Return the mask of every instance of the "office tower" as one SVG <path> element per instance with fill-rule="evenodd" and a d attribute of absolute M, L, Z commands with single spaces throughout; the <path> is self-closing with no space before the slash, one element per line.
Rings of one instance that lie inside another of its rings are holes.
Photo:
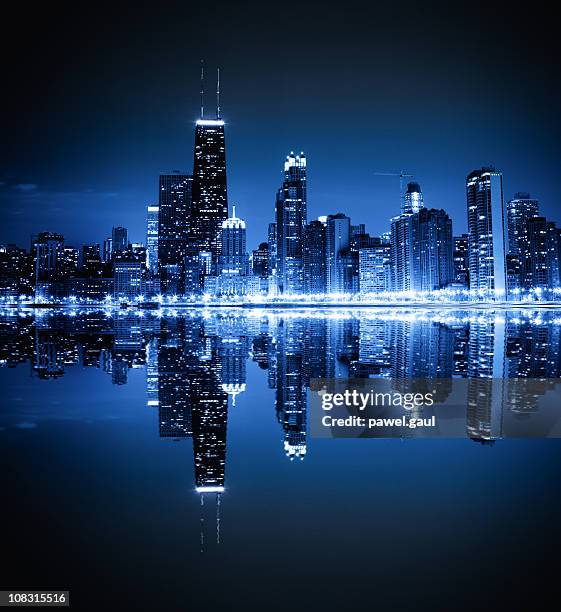
<path fill-rule="evenodd" d="M 77 248 L 69 246 L 63 246 L 60 261 L 60 266 L 61 272 L 64 278 L 68 278 L 74 275 L 78 269 L 79 256 L 79 252 Z"/>
<path fill-rule="evenodd" d="M 92 245 L 82 245 L 80 272 L 83 275 L 89 277 L 102 276 L 102 264 L 100 246 L 99 244 L 94 244 Z"/>
<path fill-rule="evenodd" d="M 390 234 L 391 254 L 392 289 L 401 292 L 414 289 L 414 261 L 412 227 L 412 216 L 424 208 L 424 198 L 418 183 L 410 182 L 407 187 L 402 206 L 402 214 L 391 219 L 391 230 Z"/>
<path fill-rule="evenodd" d="M 264 242 L 259 244 L 258 248 L 252 251 L 252 259 L 251 266 L 253 275 L 263 278 L 269 277 L 269 253 L 268 242 Z"/>
<path fill-rule="evenodd" d="M 199 251 L 211 252 L 215 263 L 221 251 L 221 228 L 228 215 L 227 182 L 225 148 L 225 122 L 220 118 L 218 107 L 216 119 L 204 119 L 201 107 L 201 117 L 196 123 L 193 180 L 193 222 L 191 235 Z"/>
<path fill-rule="evenodd" d="M 359 283 L 360 293 L 380 293 L 391 289 L 391 282 L 389 265 L 391 256 L 390 245 L 381 243 L 376 246 L 365 246 L 359 249 Z"/>
<path fill-rule="evenodd" d="M 180 171 L 173 171 L 159 176 L 158 229 L 157 243 L 158 247 L 158 268 L 160 275 L 162 293 L 170 295 L 181 294 L 185 292 L 184 267 L 184 260 L 188 249 L 191 233 L 192 196 L 193 182 L 192 176 Z"/>
<path fill-rule="evenodd" d="M 454 282 L 469 288 L 469 259 L 468 238 L 468 234 L 463 234 L 454 238 L 453 256 L 454 276 Z"/>
<path fill-rule="evenodd" d="M 47 232 L 42 232 L 33 240 L 32 249 L 34 256 L 35 280 L 35 293 L 37 297 L 45 299 L 63 297 L 64 293 L 64 288 L 63 284 L 64 274 L 63 254 L 64 250 L 64 237 L 59 234 Z"/>
<path fill-rule="evenodd" d="M 539 216 L 539 201 L 531 198 L 529 193 L 523 192 L 517 192 L 513 199 L 508 202 L 506 211 L 507 219 L 508 245 L 508 253 L 512 255 L 523 255 L 527 244 L 526 233 L 526 223 L 530 218 Z"/>
<path fill-rule="evenodd" d="M 278 289 L 280 293 L 291 294 L 302 293 L 303 284 L 302 239 L 307 219 L 306 162 L 304 154 L 296 155 L 292 153 L 286 159 L 284 166 L 284 181 L 277 193 L 276 200 L 276 233 L 277 237 L 276 264 Z"/>
<path fill-rule="evenodd" d="M 112 252 L 114 256 L 115 253 L 125 251 L 128 245 L 128 232 L 126 228 L 118 226 L 112 228 Z"/>
<path fill-rule="evenodd" d="M 415 182 L 408 183 L 406 192 L 404 198 L 402 214 L 414 214 L 419 212 L 424 206 L 424 198 L 419 184 Z"/>
<path fill-rule="evenodd" d="M 109 237 L 103 241 L 103 249 L 102 254 L 103 262 L 106 263 L 111 261 L 112 259 L 112 239 L 113 238 Z"/>
<path fill-rule="evenodd" d="M 364 235 L 366 234 L 365 223 L 361 223 L 363 224 L 351 225 L 351 238 L 356 238 L 354 237 Z"/>
<path fill-rule="evenodd" d="M 411 230 L 413 253 L 413 269 L 412 288 L 417 291 L 431 291 L 444 288 L 453 281 L 453 256 L 452 223 L 450 218 L 444 210 L 420 208 L 411 216 Z"/>
<path fill-rule="evenodd" d="M 135 299 L 144 294 L 144 285 L 146 269 L 146 248 L 142 245 L 131 244 L 125 251 L 116 253 L 114 263 L 114 290 L 113 295 L 114 299 L 127 301 Z"/>
<path fill-rule="evenodd" d="M 521 252 L 524 284 L 524 288 L 532 288 L 551 289 L 559 287 L 559 256 L 558 231 L 554 222 L 549 222 L 543 217 L 535 217 L 527 218 L 525 231 L 525 247 Z"/>
<path fill-rule="evenodd" d="M 305 294 L 324 294 L 327 288 L 326 265 L 326 225 L 318 220 L 313 220 L 305 227 L 303 237 L 303 279 L 304 283 L 303 288 Z"/>
<path fill-rule="evenodd" d="M 0 245 L 0 296 L 12 298 L 16 298 L 22 295 L 31 295 L 34 286 L 33 259 L 30 253 L 14 244 Z"/>
<path fill-rule="evenodd" d="M 268 276 L 276 275 L 277 249 L 277 238 L 276 223 L 268 223 L 268 249 L 269 253 L 268 266 Z"/>
<path fill-rule="evenodd" d="M 505 221 L 503 198 L 503 185 L 502 174 L 496 171 L 491 165 L 472 172 L 466 178 L 468 222 L 470 289 L 487 292 L 491 292 L 499 296 L 505 296 L 507 287 L 506 276 Z"/>
<path fill-rule="evenodd" d="M 147 219 L 146 242 L 147 261 L 146 262 L 148 270 L 154 274 L 158 272 L 158 247 L 159 225 L 159 206 L 147 205 Z"/>
<path fill-rule="evenodd" d="M 240 295 L 246 293 L 247 285 L 247 276 L 249 272 L 249 259 L 246 247 L 246 223 L 235 215 L 235 207 L 233 207 L 233 215 L 223 222 L 221 230 L 221 254 L 218 258 L 218 276 L 211 276 L 209 268 L 212 262 L 211 253 L 208 251 L 208 260 L 202 264 L 207 270 L 205 276 L 205 292 L 224 295 Z"/>
<path fill-rule="evenodd" d="M 391 258 L 391 273 L 392 277 L 391 282 L 392 290 L 400 292 L 408 291 L 412 289 L 413 267 L 412 223 L 411 224 L 412 213 L 400 215 L 391 219 L 391 246 L 390 250 Z"/>
<path fill-rule="evenodd" d="M 222 223 L 221 234 L 221 254 L 219 259 L 221 272 L 232 273 L 245 276 L 248 272 L 248 256 L 246 246 L 246 226 L 245 221 L 237 217 L 234 205 L 232 216 L 227 219 Z"/>
<path fill-rule="evenodd" d="M 350 248 L 350 218 L 341 213 L 333 215 L 328 215 L 326 223 L 326 276 L 327 292 L 332 294 L 345 293 L 345 283 L 343 258 L 348 252 Z"/>

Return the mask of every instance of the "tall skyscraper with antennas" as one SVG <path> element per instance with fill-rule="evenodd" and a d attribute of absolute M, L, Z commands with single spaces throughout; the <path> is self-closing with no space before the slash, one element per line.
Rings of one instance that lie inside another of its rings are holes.
<path fill-rule="evenodd" d="M 225 145 L 225 124 L 220 115 L 220 88 L 219 71 L 217 81 L 216 118 L 208 118 L 204 116 L 204 73 L 201 68 L 201 117 L 196 123 L 193 178 L 193 189 L 192 224 L 191 235 L 199 251 L 211 252 L 214 264 L 221 252 L 221 233 L 222 225 L 228 216 L 228 208 Z"/>

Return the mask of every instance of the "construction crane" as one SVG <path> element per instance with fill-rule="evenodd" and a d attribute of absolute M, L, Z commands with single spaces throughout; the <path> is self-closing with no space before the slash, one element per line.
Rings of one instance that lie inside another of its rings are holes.
<path fill-rule="evenodd" d="M 373 172 L 377 176 L 386 176 L 399 177 L 400 195 L 400 199 L 403 200 L 403 178 L 413 178 L 414 175 L 407 172 L 403 170 L 398 173 L 382 172 Z"/>

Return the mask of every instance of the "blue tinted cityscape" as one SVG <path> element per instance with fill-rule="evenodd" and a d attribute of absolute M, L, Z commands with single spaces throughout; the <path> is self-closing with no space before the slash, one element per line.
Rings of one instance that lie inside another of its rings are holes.
<path fill-rule="evenodd" d="M 557 584 L 549 578 L 561 543 L 561 214 L 559 184 L 561 127 L 557 21 L 533 4 L 438 2 L 229 2 L 169 2 L 11 4 L 8 35 L 0 37 L 3 57 L 0 168 L 0 489 L 2 493 L 0 608 L 7 593 L 66 591 L 71 610 L 337 612 L 348 609 L 405 612 L 493 609 L 532 610 Z M 337 393 L 389 397 L 392 404 L 341 403 Z"/>
<path fill-rule="evenodd" d="M 425 202 L 421 186 L 407 172 L 377 173 L 399 182 L 401 198 L 396 198 L 396 216 L 388 221 L 388 232 L 371 236 L 366 229 L 369 218 L 354 219 L 337 210 L 311 221 L 308 217 L 307 160 L 303 152 L 287 154 L 267 234 L 256 248 L 248 250 L 245 221 L 228 202 L 225 125 L 218 101 L 214 118 L 205 117 L 202 97 L 200 119 L 196 121 L 193 170 L 160 174 L 155 203 L 146 206 L 146 234 L 144 242 L 132 242 L 126 227 L 113 227 L 104 244 L 67 245 L 62 234 L 49 231 L 38 232 L 28 250 L 12 243 L 0 246 L 0 300 L 13 304 L 140 304 L 156 308 L 163 304 L 226 303 L 306 303 L 485 302 L 492 301 L 530 302 L 557 301 L 560 295 L 561 229 L 540 214 L 539 202 L 524 191 L 505 197 L 501 172 L 490 165 L 468 172 L 465 185 L 456 186 L 465 191 L 468 234 L 454 235 L 453 220 L 445 210 L 432 208 Z"/>

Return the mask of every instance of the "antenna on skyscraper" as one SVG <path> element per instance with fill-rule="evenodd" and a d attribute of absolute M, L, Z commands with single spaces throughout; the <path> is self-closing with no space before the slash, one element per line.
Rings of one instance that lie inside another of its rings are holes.
<path fill-rule="evenodd" d="M 217 68 L 217 89 L 216 93 L 217 97 L 217 119 L 220 119 L 220 68 Z"/>
<path fill-rule="evenodd" d="M 200 74 L 201 88 L 200 92 L 201 98 L 201 111 L 200 118 L 203 119 L 204 117 L 204 61 L 205 60 L 201 59 L 201 70 Z"/>

